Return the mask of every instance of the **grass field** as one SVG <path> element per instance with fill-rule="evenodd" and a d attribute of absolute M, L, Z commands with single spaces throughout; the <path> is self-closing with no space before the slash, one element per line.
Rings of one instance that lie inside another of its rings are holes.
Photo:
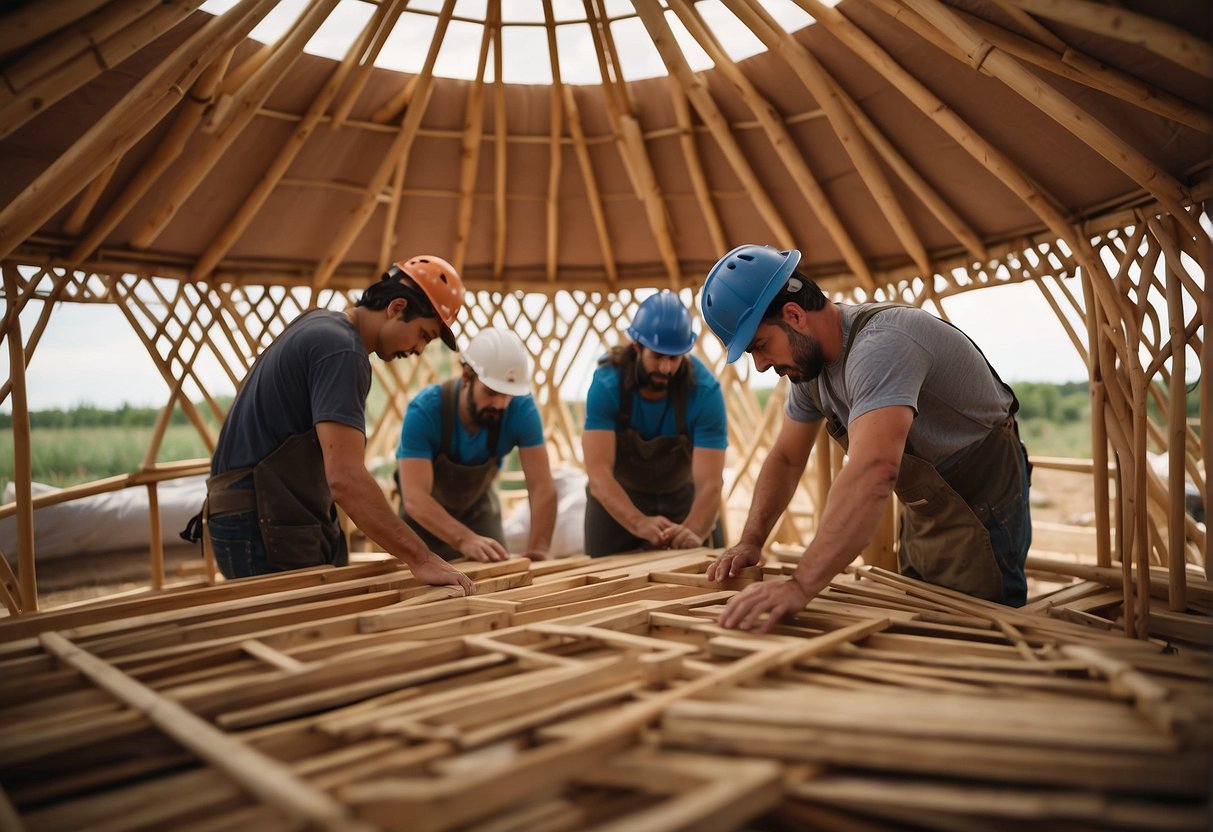
<path fill-rule="evenodd" d="M 152 427 L 93 427 L 87 428 L 34 429 L 31 435 L 33 481 L 63 487 L 134 471 L 142 461 L 152 434 Z M 1057 424 L 1038 418 L 1023 421 L 1020 428 L 1023 440 L 1031 455 L 1083 458 L 1091 457 L 1089 427 L 1085 421 Z M 162 462 L 208 456 L 205 445 L 192 425 L 173 425 L 166 432 L 158 459 Z M 0 490 L 12 480 L 14 467 L 12 443 L 0 443 Z"/>
<path fill-rule="evenodd" d="M 31 432 L 31 460 L 34 481 L 60 487 L 64 487 L 133 471 L 141 464 L 150 442 L 153 427 L 114 427 L 36 429 Z M 174 425 L 167 429 L 157 461 L 163 462 L 209 456 L 206 447 L 193 425 Z M 0 489 L 6 488 L 13 477 L 14 465 L 12 441 L 0 444 Z"/>

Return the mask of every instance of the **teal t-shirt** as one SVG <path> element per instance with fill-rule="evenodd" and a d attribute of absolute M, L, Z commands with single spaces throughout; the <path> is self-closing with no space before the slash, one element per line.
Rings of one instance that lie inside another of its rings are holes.
<path fill-rule="evenodd" d="M 441 451 L 441 413 L 440 384 L 434 384 L 425 388 L 412 400 L 407 408 L 396 453 L 396 458 L 421 458 L 433 460 Z M 544 441 L 542 422 L 531 395 L 513 397 L 503 413 L 497 448 L 494 453 L 499 468 L 503 459 L 515 447 L 525 448 L 541 445 Z M 474 466 L 484 464 L 490 457 L 488 442 L 488 429 L 482 428 L 472 435 L 466 430 L 461 419 L 456 419 L 451 438 L 452 461 L 462 465 Z M 457 383 L 457 396 L 466 395 L 461 378 Z"/>
<path fill-rule="evenodd" d="M 722 450 L 727 448 L 727 420 L 724 400 L 718 381 L 698 358 L 689 356 L 693 381 L 687 398 L 686 421 L 693 447 Z M 604 364 L 597 368 L 587 395 L 585 430 L 615 430 L 620 401 L 620 372 L 616 365 Z M 632 396 L 631 425 L 643 439 L 677 435 L 677 423 L 670 395 L 650 401 L 637 393 Z"/>

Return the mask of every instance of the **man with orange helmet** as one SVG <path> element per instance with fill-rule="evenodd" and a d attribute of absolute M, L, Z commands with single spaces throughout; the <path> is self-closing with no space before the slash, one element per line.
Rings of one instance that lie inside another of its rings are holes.
<path fill-rule="evenodd" d="M 538 560 L 547 558 L 555 526 L 556 496 L 540 415 L 530 394 L 530 360 L 523 342 L 513 332 L 490 327 L 475 334 L 461 355 L 462 374 L 424 389 L 408 404 L 397 452 L 402 516 L 434 551 L 444 558 L 465 557 L 482 562 L 508 559 L 500 503 L 493 485 L 506 455 L 517 448 L 527 490 L 530 513 L 530 529 L 526 556 Z"/>
<path fill-rule="evenodd" d="M 370 353 L 385 361 L 418 354 L 436 337 L 455 350 L 451 326 L 464 302 L 464 285 L 453 267 L 440 257 L 423 256 L 395 264 L 346 311 L 310 310 L 296 318 L 257 359 L 227 415 L 213 456 L 206 503 L 182 536 L 193 541 L 209 535 L 217 565 L 226 577 L 235 578 L 327 564 L 345 565 L 348 547 L 335 510 L 338 505 L 365 534 L 407 565 L 418 579 L 431 585 L 456 585 L 471 594 L 475 587 L 465 575 L 438 558 L 394 512 L 364 462 L 366 398 L 371 384 Z"/>

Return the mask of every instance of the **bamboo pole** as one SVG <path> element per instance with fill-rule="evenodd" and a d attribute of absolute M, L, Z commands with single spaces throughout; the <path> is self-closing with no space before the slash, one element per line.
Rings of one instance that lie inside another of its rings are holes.
<path fill-rule="evenodd" d="M 296 128 L 236 211 L 230 217 L 222 229 L 213 239 L 199 258 L 191 273 L 193 280 L 203 280 L 208 278 L 222 259 L 244 232 L 288 169 L 316 127 L 352 69 L 358 50 L 351 49 L 312 100 Z M 384 22 L 388 7 L 380 5 L 362 31 L 357 43 L 361 45 L 372 39 L 380 28 L 386 28 Z"/>
<path fill-rule="evenodd" d="M 503 76 L 503 52 L 501 18 L 501 0 L 490 0 L 489 11 L 489 21 L 485 24 L 492 31 L 494 71 L 493 94 L 494 118 L 494 231 L 492 277 L 494 281 L 500 281 L 504 274 L 508 219 L 507 188 L 508 141 L 507 134 L 507 117 Z"/>
<path fill-rule="evenodd" d="M 548 186 L 546 202 L 546 273 L 548 281 L 554 283 L 558 276 L 560 197 L 560 183 L 562 167 L 563 105 L 563 90 L 557 46 L 555 21 L 551 0 L 542 0 L 550 68 L 552 76 L 549 91 L 549 157 Z"/>
<path fill-rule="evenodd" d="M 165 573 L 164 552 L 162 536 L 162 521 L 158 498 L 157 483 L 149 482 L 146 486 L 148 497 L 151 584 L 153 589 L 159 590 L 164 588 L 165 582 Z"/>
<path fill-rule="evenodd" d="M 49 6 L 29 4 L 10 9 L 0 19 L 0 54 L 15 51 L 83 18 L 105 4 L 109 0 L 61 0 Z"/>
<path fill-rule="evenodd" d="M 76 245 L 69 256 L 69 262 L 80 263 L 90 256 L 115 227 L 122 220 L 180 155 L 204 114 L 231 61 L 234 48 L 220 55 L 199 77 L 165 137 L 148 159 L 141 163 L 135 175 L 102 216 Z"/>
<path fill-rule="evenodd" d="M 483 135 L 485 75 L 491 41 L 491 28 L 486 25 L 483 29 L 475 79 L 466 104 L 461 144 L 460 195 L 457 222 L 457 231 L 452 262 L 457 271 L 462 272 L 465 262 L 475 204 L 475 186 Z"/>
<path fill-rule="evenodd" d="M 674 78 L 667 76 L 667 84 L 679 130 L 679 139 L 697 203 L 703 215 L 707 232 L 715 250 L 722 253 L 729 249 L 724 232 L 700 158 L 689 105 L 686 96 Z"/>
<path fill-rule="evenodd" d="M 905 3 L 960 46 L 973 67 L 1001 81 L 1077 137 L 1157 198 L 1170 213 L 1186 215 L 1181 206 L 1191 201 L 1190 191 L 1126 141 L 1114 130 L 1023 67 L 1013 56 L 984 40 L 938 0 L 904 0 Z"/>
<path fill-rule="evenodd" d="M 1110 568 L 1112 561 L 1111 551 L 1110 512 L 1108 489 L 1109 476 L 1108 441 L 1104 419 L 1106 396 L 1104 388 L 1100 328 L 1101 317 L 1098 300 L 1089 273 L 1084 269 L 1081 273 L 1082 286 L 1087 309 L 1088 357 L 1090 388 L 1092 443 L 1092 469 L 1096 532 L 1097 566 Z"/>
<path fill-rule="evenodd" d="M 19 575 L 18 600 L 21 613 L 36 612 L 39 606 L 36 581 L 34 523 L 32 489 L 32 467 L 30 445 L 30 424 L 26 392 L 25 361 L 18 303 L 14 302 L 19 295 L 16 276 L 17 264 L 12 261 L 4 261 L 0 266 L 4 288 L 9 310 L 4 325 L 4 336 L 7 341 L 10 376 L 12 386 L 13 476 L 16 493 L 17 517 L 17 540 Z"/>
<path fill-rule="evenodd" d="M 642 3 L 636 9 L 671 76 L 678 81 L 743 185 L 780 248 L 795 248 L 795 238 L 767 193 L 731 132 L 730 127 L 702 79 L 692 71 L 676 42 L 662 11 L 658 6 Z M 819 212 L 819 217 L 831 213 L 819 203 L 811 203 L 815 209 L 822 208 L 825 213 Z M 639 126 L 634 126 L 634 131 L 639 135 Z"/>
<path fill-rule="evenodd" d="M 1122 41 L 1139 45 L 1167 60 L 1189 69 L 1206 78 L 1213 76 L 1213 48 L 1196 35 L 1172 24 L 1119 7 L 1107 6 L 1087 0 L 1007 0 L 1011 3 L 1036 15 Z"/>
<path fill-rule="evenodd" d="M 1092 57 L 1055 38 L 1045 46 L 961 10 L 953 9 L 984 38 L 1020 60 L 1028 62 L 1066 79 L 1114 96 L 1143 109 L 1207 134 L 1213 131 L 1213 115 L 1190 103 L 1155 86 Z M 1009 0 L 998 0 L 1004 9 L 1019 11 Z"/>
<path fill-rule="evenodd" d="M 211 125 L 214 134 L 204 148 L 192 157 L 188 166 L 175 172 L 169 193 L 149 212 L 148 220 L 131 236 L 130 244 L 133 248 L 144 249 L 150 247 L 193 193 L 256 115 L 259 108 L 283 79 L 301 54 L 304 47 L 340 0 L 313 0 L 285 38 L 275 45 L 273 54 L 237 92 L 229 97 L 221 96 L 215 106 L 227 114 Z"/>
<path fill-rule="evenodd" d="M 39 177 L 0 212 L 0 257 L 5 256 L 38 229 L 57 211 L 82 189 L 89 179 L 86 173 L 101 170 L 114 159 L 120 157 L 159 122 L 184 96 L 184 92 L 218 53 L 222 53 L 254 26 L 273 4 L 275 0 L 244 0 L 239 5 L 204 25 L 176 51 L 139 82 L 71 147 L 57 158 Z"/>
<path fill-rule="evenodd" d="M 420 75 L 417 96 L 406 112 L 391 146 L 365 188 L 361 202 L 346 218 L 317 266 L 312 283 L 314 293 L 327 287 L 338 265 L 373 213 L 383 189 L 398 164 L 407 167 L 413 143 L 428 105 L 432 90 L 433 70 L 435 62 L 453 12 L 454 0 L 444 0 L 441 14 Z"/>
<path fill-rule="evenodd" d="M 352 109 L 368 83 L 375 67 L 375 62 L 405 7 L 405 0 L 393 0 L 387 3 L 378 3 L 372 15 L 372 21 L 363 29 L 363 35 L 352 44 L 342 63 L 350 63 L 352 69 L 348 74 L 349 82 L 344 95 L 335 108 L 328 126 L 330 132 L 335 132 L 345 125 Z"/>
<path fill-rule="evenodd" d="M 573 145 L 586 190 L 586 196 L 597 235 L 603 267 L 606 272 L 606 287 L 608 292 L 616 291 L 618 280 L 617 265 L 606 220 L 601 194 L 590 156 L 573 87 L 567 85 L 564 89 L 565 110 Z"/>
<path fill-rule="evenodd" d="M 88 217 L 116 171 L 120 160 L 115 159 L 91 181 L 82 194 L 64 224 L 64 233 L 69 236 L 78 236 L 83 229 Z"/>
<path fill-rule="evenodd" d="M 70 274 L 64 270 L 59 276 L 54 278 L 50 294 L 44 301 L 37 321 L 25 345 L 24 351 L 25 369 L 28 367 L 47 325 L 54 306 L 71 282 Z M 30 297 L 34 297 L 33 282 L 22 300 L 6 295 L 6 300 L 9 308 L 19 314 Z M 6 402 L 12 388 L 12 374 L 10 368 L 10 376 L 0 387 L 0 403 Z"/>
<path fill-rule="evenodd" d="M 149 0 L 111 0 L 106 5 L 87 19 L 62 30 L 5 67 L 2 75 L 17 94 L 0 105 L 0 139 L 10 134 L 23 124 L 106 71 L 119 65 L 144 45 L 181 22 L 200 5 L 200 0 L 172 0 L 168 3 Z"/>
<path fill-rule="evenodd" d="M 923 275 L 930 275 L 933 271 L 926 249 L 894 192 L 871 147 L 866 141 L 824 69 L 812 54 L 781 28 L 756 0 L 725 0 L 725 5 L 761 39 L 768 48 L 787 62 L 820 106 L 864 184 L 900 243 Z M 738 75 L 745 86 L 750 86 L 731 60 L 719 50 L 725 62 L 716 65 L 728 75 Z M 684 7 L 687 14 L 699 17 L 682 1 L 675 6 L 682 18 Z M 766 110 L 754 112 L 760 117 L 771 109 L 768 104 Z M 804 165 L 803 157 L 793 154 L 799 164 Z M 697 28 L 703 30 L 702 21 L 697 19 Z M 840 228 L 842 220 L 835 218 Z M 847 258 L 853 270 L 855 265 Z M 709 53 L 715 61 L 717 55 Z M 844 258 L 848 250 L 843 247 Z"/>
<path fill-rule="evenodd" d="M 1185 381 L 1186 375 L 1186 344 L 1182 290 L 1173 266 L 1168 262 L 1166 274 L 1166 301 L 1171 340 L 1171 360 L 1169 390 L 1168 434 L 1166 446 L 1168 450 L 1168 480 L 1169 498 L 1167 509 L 1169 592 L 1168 600 L 1171 611 L 1183 611 L 1186 607 L 1186 559 L 1185 555 L 1186 483 L 1187 406 Z M 1171 232 L 1176 229 L 1176 223 L 1172 222 L 1166 224 Z"/>

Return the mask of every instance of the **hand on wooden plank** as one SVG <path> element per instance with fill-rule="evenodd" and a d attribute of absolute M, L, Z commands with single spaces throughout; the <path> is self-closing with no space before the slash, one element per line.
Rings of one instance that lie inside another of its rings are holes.
<path fill-rule="evenodd" d="M 474 560 L 484 562 L 501 561 L 509 559 L 510 555 L 500 542 L 490 537 L 470 533 L 467 537 L 457 542 L 456 547 L 464 557 Z"/>
<path fill-rule="evenodd" d="M 807 604 L 809 599 L 804 590 L 795 579 L 772 581 L 753 584 L 729 600 L 719 622 L 722 627 L 769 633 L 784 615 L 800 612 Z M 768 617 L 759 625 L 762 614 L 768 612 Z"/>
<path fill-rule="evenodd" d="M 461 588 L 465 595 L 473 595 L 477 592 L 475 585 L 469 577 L 437 556 L 431 553 L 424 561 L 411 567 L 414 577 L 426 584 L 434 586 L 455 586 Z"/>
<path fill-rule="evenodd" d="M 764 560 L 760 546 L 742 542 L 725 550 L 716 561 L 708 566 L 706 573 L 709 580 L 722 581 L 732 578 L 738 577 L 744 568 L 762 564 Z"/>

